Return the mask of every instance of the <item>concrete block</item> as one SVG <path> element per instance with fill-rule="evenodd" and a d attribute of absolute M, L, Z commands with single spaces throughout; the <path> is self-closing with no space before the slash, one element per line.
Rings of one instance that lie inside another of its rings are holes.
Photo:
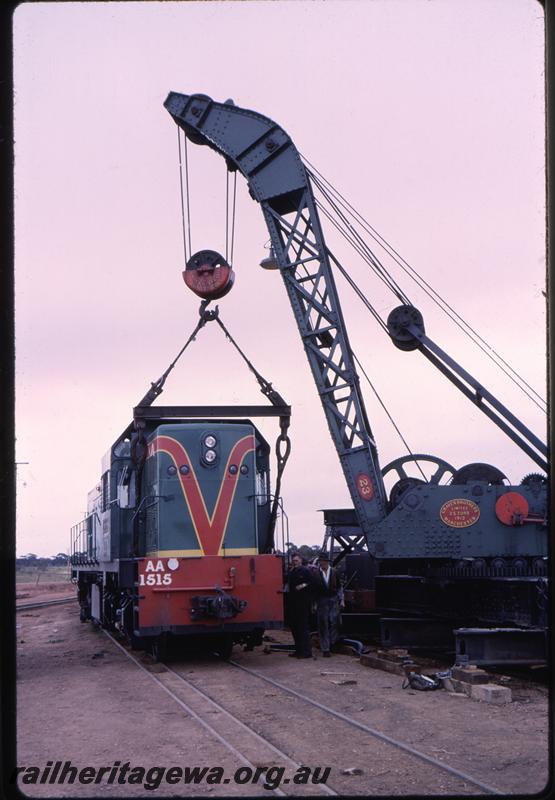
<path fill-rule="evenodd" d="M 475 685 L 478 684 L 487 684 L 491 677 L 483 670 L 478 668 L 474 665 L 459 667 L 456 666 L 452 668 L 452 677 L 460 681 Z"/>
<path fill-rule="evenodd" d="M 496 684 L 491 683 L 486 685 L 472 685 L 470 695 L 472 699 L 493 704 L 506 704 L 512 702 L 512 694 L 510 688 Z"/>

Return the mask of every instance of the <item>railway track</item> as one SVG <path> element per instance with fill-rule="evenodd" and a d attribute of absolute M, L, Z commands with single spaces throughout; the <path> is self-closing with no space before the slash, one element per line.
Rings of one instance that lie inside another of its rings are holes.
<path fill-rule="evenodd" d="M 271 740 L 272 734 L 264 735 L 223 705 L 208 692 L 167 663 L 160 664 L 164 671 L 160 673 L 152 673 L 110 634 L 104 631 L 115 645 L 121 651 L 155 682 L 185 711 L 240 760 L 241 764 L 246 764 L 254 769 L 255 765 L 278 763 L 294 771 L 303 764 L 312 763 L 305 757 L 300 764 Z M 329 726 L 332 718 L 346 727 L 344 735 L 349 737 L 349 728 L 358 730 L 357 743 L 364 739 L 380 742 L 378 747 L 394 748 L 403 753 L 405 765 L 410 764 L 409 769 L 418 769 L 423 763 L 427 767 L 441 772 L 451 780 L 450 793 L 469 793 L 469 787 L 484 794 L 499 795 L 505 792 L 430 755 L 363 723 L 356 719 L 285 684 L 231 660 L 217 664 L 224 670 L 240 671 L 251 676 L 257 682 L 264 682 L 284 695 L 295 698 L 297 711 L 311 707 L 322 715 L 322 730 Z M 351 793 L 343 786 L 332 786 L 328 784 L 303 785 L 302 793 L 308 795 L 341 795 Z M 280 797 L 299 793 L 299 787 L 282 785 L 272 791 Z M 206 719 L 206 715 L 214 715 L 217 711 L 217 728 Z M 340 775 L 331 779 L 334 784 L 341 783 L 342 779 Z M 322 747 L 316 750 L 322 761 Z M 282 704 L 282 709 L 286 709 L 288 705 Z M 329 757 L 326 763 L 332 763 Z"/>
<path fill-rule="evenodd" d="M 282 683 L 244 666 L 230 659 L 229 664 L 305 702 L 346 723 L 350 726 L 369 734 L 373 737 L 394 747 L 413 757 L 445 772 L 467 784 L 470 784 L 489 794 L 502 794 L 501 791 L 471 776 L 444 763 L 425 753 L 416 749 L 405 743 L 379 731 L 331 707 L 309 697 Z"/>
<path fill-rule="evenodd" d="M 77 600 L 76 594 L 69 597 L 46 601 L 34 603 L 18 604 L 16 606 L 16 612 L 35 609 L 64 604 L 69 602 L 73 602 Z"/>
<path fill-rule="evenodd" d="M 105 634 L 121 652 L 165 691 L 177 704 L 235 756 L 242 765 L 247 765 L 254 773 L 261 763 L 276 764 L 276 756 L 280 763 L 294 770 L 299 769 L 302 765 L 292 759 L 289 755 L 269 741 L 178 672 L 166 664 L 161 664 L 166 672 L 156 674 L 151 672 L 142 664 L 111 634 L 104 629 Z M 337 796 L 337 792 L 325 784 L 304 786 L 303 794 L 317 796 L 325 795 Z M 219 720 L 219 730 L 204 717 L 215 709 L 223 716 Z M 295 785 L 289 792 L 279 787 L 269 790 L 278 796 L 286 796 L 299 793 Z M 263 785 L 265 780 L 263 773 L 256 783 Z M 240 741 L 240 749 L 232 741 Z"/>

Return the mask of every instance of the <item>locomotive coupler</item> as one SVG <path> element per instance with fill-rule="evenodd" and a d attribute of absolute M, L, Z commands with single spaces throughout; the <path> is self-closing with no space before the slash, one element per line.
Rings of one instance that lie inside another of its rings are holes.
<path fill-rule="evenodd" d="M 199 620 L 208 618 L 225 619 L 233 618 L 247 606 L 247 602 L 226 594 L 220 587 L 215 587 L 218 594 L 207 596 L 193 596 L 191 599 L 191 615 L 194 620 Z"/>

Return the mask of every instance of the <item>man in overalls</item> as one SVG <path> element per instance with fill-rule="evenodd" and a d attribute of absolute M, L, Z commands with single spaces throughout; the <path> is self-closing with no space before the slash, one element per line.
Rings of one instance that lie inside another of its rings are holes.
<path fill-rule="evenodd" d="M 295 651 L 289 655 L 301 659 L 312 658 L 309 623 L 314 587 L 314 574 L 302 562 L 300 554 L 293 554 L 291 561 L 291 568 L 287 576 L 287 600 L 288 618 L 295 644 Z"/>
<path fill-rule="evenodd" d="M 331 565 L 327 552 L 321 552 L 318 559 L 319 565 L 315 581 L 318 627 L 320 642 L 320 647 L 323 657 L 330 657 L 330 650 L 339 637 L 340 609 L 344 604 L 343 599 L 343 591 L 336 571 Z"/>

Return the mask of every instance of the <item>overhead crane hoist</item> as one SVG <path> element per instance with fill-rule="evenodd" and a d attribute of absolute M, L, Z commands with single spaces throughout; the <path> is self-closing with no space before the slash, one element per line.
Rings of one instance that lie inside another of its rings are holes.
<path fill-rule="evenodd" d="M 355 510 L 336 510 L 327 512 L 328 532 L 349 551 L 353 542 L 363 542 L 371 559 L 370 584 L 380 586 L 390 608 L 403 608 L 402 593 L 408 584 L 392 580 L 395 573 L 432 582 L 450 577 L 463 579 L 452 599 L 452 617 L 459 619 L 489 620 L 494 624 L 544 631 L 545 610 L 537 596 L 545 593 L 547 545 L 546 522 L 546 478 L 539 474 L 526 477 L 518 487 L 510 487 L 501 471 L 487 464 L 472 464 L 457 470 L 438 457 L 410 454 L 380 468 L 375 438 L 370 425 L 331 265 L 349 279 L 345 270 L 326 245 L 311 180 L 315 180 L 287 133 L 267 116 L 236 106 L 230 99 L 221 104 L 202 94 L 169 93 L 164 105 L 189 142 L 209 147 L 224 157 L 229 172 L 245 176 L 251 197 L 259 203 L 269 232 L 272 253 L 282 277 Z M 545 471 L 548 448 L 490 393 L 425 334 L 422 315 L 398 292 L 402 305 L 390 312 L 386 329 L 395 346 L 404 350 L 418 349 Z M 187 285 L 203 297 L 203 289 L 212 286 L 214 298 L 230 290 L 233 276 L 229 263 L 210 250 L 207 257 L 189 259 L 184 275 Z M 407 462 L 424 460 L 435 465 L 430 481 L 407 476 Z M 514 579 L 512 601 L 504 605 L 499 596 L 499 577 Z M 388 499 L 382 476 L 394 471 L 398 478 Z M 468 597 L 466 578 L 483 580 L 474 599 Z M 442 593 L 432 592 L 425 600 L 420 592 L 418 603 L 428 609 Z M 460 611 L 466 600 L 468 614 Z"/>

